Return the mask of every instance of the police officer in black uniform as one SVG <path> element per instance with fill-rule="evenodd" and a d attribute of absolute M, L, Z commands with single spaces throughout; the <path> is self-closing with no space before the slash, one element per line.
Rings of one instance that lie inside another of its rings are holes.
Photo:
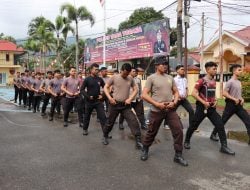
<path fill-rule="evenodd" d="M 81 93 L 85 98 L 85 111 L 83 127 L 83 135 L 88 135 L 88 130 L 90 119 L 93 109 L 96 109 L 97 115 L 100 121 L 102 129 L 104 127 L 106 120 L 103 101 L 103 94 L 100 93 L 100 88 L 102 87 L 103 88 L 105 84 L 102 78 L 98 76 L 99 68 L 100 67 L 96 64 L 92 64 L 90 67 L 90 76 L 86 77 L 81 87 Z"/>

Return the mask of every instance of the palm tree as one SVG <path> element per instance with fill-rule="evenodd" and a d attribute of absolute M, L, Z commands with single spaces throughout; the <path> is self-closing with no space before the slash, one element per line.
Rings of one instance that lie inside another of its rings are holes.
<path fill-rule="evenodd" d="M 41 26 L 43 25 L 44 27 L 45 32 L 51 32 L 53 29 L 53 23 L 45 18 L 46 17 L 40 16 L 38 17 L 37 17 L 31 20 L 31 21 L 28 26 L 28 34 L 31 38 L 33 36 L 37 33 L 37 29 Z"/>
<path fill-rule="evenodd" d="M 53 28 L 56 34 L 57 40 L 57 56 L 56 60 L 60 63 L 60 52 L 62 49 L 62 48 L 66 43 L 67 36 L 70 31 L 74 34 L 74 30 L 70 25 L 70 20 L 67 18 L 60 15 L 56 17 L 55 24 L 54 23 Z M 63 36 L 63 40 L 59 38 L 61 33 Z"/>
<path fill-rule="evenodd" d="M 44 72 L 46 67 L 45 62 L 45 54 L 49 51 L 51 51 L 55 49 L 55 40 L 53 32 L 53 25 L 50 21 L 45 18 L 41 16 L 42 17 L 37 17 L 33 19 L 32 20 L 29 25 L 28 31 L 29 37 L 30 35 L 29 39 L 34 41 L 33 43 L 38 47 L 43 59 L 42 60 L 42 65 Z"/>
<path fill-rule="evenodd" d="M 85 6 L 81 6 L 78 8 L 68 3 L 66 3 L 62 5 L 60 11 L 62 14 L 65 10 L 67 13 L 67 15 L 69 19 L 71 22 L 75 22 L 75 27 L 76 45 L 76 66 L 77 70 L 79 69 L 78 65 L 79 59 L 79 48 L 78 44 L 79 42 L 78 29 L 78 25 L 79 21 L 82 21 L 89 20 L 91 24 L 92 27 L 95 22 L 94 16 L 91 14 Z"/>

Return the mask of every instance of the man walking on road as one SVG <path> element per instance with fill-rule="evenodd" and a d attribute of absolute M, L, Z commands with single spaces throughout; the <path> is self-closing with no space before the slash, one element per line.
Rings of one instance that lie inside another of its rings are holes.
<path fill-rule="evenodd" d="M 135 115 L 132 111 L 131 108 L 131 103 L 132 101 L 135 97 L 138 91 L 138 89 L 133 79 L 129 74 L 131 72 L 132 68 L 130 64 L 126 63 L 122 65 L 121 69 L 121 73 L 113 76 L 108 81 L 104 87 L 104 91 L 110 103 L 109 106 L 108 116 L 106 124 L 103 130 L 104 133 L 103 144 L 106 145 L 109 143 L 108 140 L 108 135 L 111 131 L 115 122 L 116 119 L 120 112 L 122 114 L 127 122 L 129 127 L 130 127 L 132 133 L 135 137 L 136 144 L 136 148 L 140 149 L 142 145 L 141 144 L 141 133 L 140 129 L 139 124 Z M 110 93 L 110 88 L 112 85 L 113 93 L 113 98 Z M 132 87 L 132 93 L 129 92 Z"/>
<path fill-rule="evenodd" d="M 135 98 L 131 103 L 131 107 L 133 108 L 140 123 L 141 129 L 144 130 L 146 129 L 146 126 L 144 112 L 144 107 L 142 97 L 141 99 L 142 93 L 142 88 L 141 79 L 137 77 L 138 75 L 138 70 L 134 68 L 133 68 L 130 73 L 130 75 L 134 80 L 135 84 L 137 85 L 138 91 L 138 92 Z M 124 129 L 123 124 L 124 119 L 123 115 L 120 115 L 119 122 L 119 129 Z"/>
<path fill-rule="evenodd" d="M 81 95 L 83 95 L 85 99 L 85 111 L 83 127 L 83 135 L 88 135 L 88 129 L 91 115 L 94 109 L 96 109 L 97 115 L 97 116 L 100 120 L 101 126 L 103 130 L 106 120 L 106 119 L 103 102 L 103 94 L 101 94 L 100 88 L 102 87 L 103 88 L 105 84 L 103 80 L 103 79 L 98 76 L 99 69 L 99 65 L 93 63 L 90 67 L 90 76 L 89 76 L 85 79 L 81 88 Z"/>
<path fill-rule="evenodd" d="M 242 69 L 241 65 L 235 64 L 236 65 L 232 65 L 231 70 L 233 74 L 232 78 L 226 83 L 223 93 L 223 95 L 226 99 L 226 105 L 222 116 L 222 120 L 225 125 L 232 116 L 234 114 L 235 114 L 242 120 L 245 125 L 249 137 L 249 141 L 248 143 L 250 146 L 250 117 L 247 111 L 243 108 L 244 100 L 242 96 L 242 88 L 241 83 L 238 78 L 242 73 Z M 215 127 L 210 137 L 211 140 L 217 141 L 219 140 L 216 135 L 217 135 L 218 131 Z"/>
<path fill-rule="evenodd" d="M 69 112 L 73 109 L 74 103 L 75 101 L 78 97 L 80 93 L 80 81 L 77 79 L 76 74 L 76 69 L 75 67 L 71 67 L 69 72 L 70 76 L 64 79 L 61 89 L 62 91 L 66 93 L 66 95 L 64 103 L 64 127 L 68 127 L 68 122 Z"/>
<path fill-rule="evenodd" d="M 14 103 L 17 103 L 17 97 L 19 100 L 19 105 L 21 105 L 22 96 L 21 85 L 21 77 L 20 72 L 17 72 L 15 77 L 14 78 L 13 83 L 14 81 L 14 88 L 15 92 L 14 97 Z"/>
<path fill-rule="evenodd" d="M 42 93 L 40 89 L 41 83 L 42 83 L 41 78 L 41 73 L 39 72 L 38 71 L 35 75 L 35 79 L 34 79 L 32 84 L 31 84 L 30 88 L 33 92 L 34 93 L 33 96 L 33 113 L 37 113 L 35 112 L 40 110 L 39 105 L 40 107 L 41 95 Z"/>
<path fill-rule="evenodd" d="M 41 111 L 41 116 L 45 116 L 46 114 L 46 109 L 48 105 L 49 101 L 51 97 L 51 95 L 49 91 L 48 92 L 48 87 L 50 82 L 52 78 L 52 71 L 48 71 L 47 74 L 46 78 L 44 79 L 43 80 L 41 85 L 40 90 L 44 93 L 42 97 L 43 101 L 43 103 Z"/>
<path fill-rule="evenodd" d="M 107 74 L 108 72 L 106 67 L 101 67 L 100 72 L 100 77 L 102 78 L 105 83 L 106 84 L 110 78 L 111 77 L 107 76 Z M 108 99 L 105 95 L 104 93 L 104 89 L 102 87 L 101 90 L 101 94 L 102 92 L 104 96 L 103 98 L 105 105 L 105 111 L 107 115 L 108 110 L 108 106 L 109 104 Z"/>
<path fill-rule="evenodd" d="M 149 123 L 148 128 L 145 135 L 143 139 L 143 147 L 141 156 L 141 160 L 144 161 L 148 159 L 149 148 L 152 144 L 163 120 L 167 120 L 171 130 L 174 141 L 174 147 L 175 151 L 174 162 L 175 162 L 183 166 L 188 166 L 188 162 L 182 157 L 183 143 L 183 134 L 182 125 L 180 120 L 175 110 L 175 107 L 178 102 L 179 97 L 178 90 L 175 84 L 173 77 L 165 73 L 168 68 L 168 62 L 165 56 L 157 56 L 152 60 L 156 67 L 156 73 L 148 77 L 145 87 L 144 87 L 142 96 L 144 100 L 152 104 L 152 107 L 149 114 Z M 172 99 L 174 95 L 174 100 Z"/>
<path fill-rule="evenodd" d="M 187 98 L 188 94 L 188 90 L 187 79 L 185 77 L 185 73 L 184 66 L 182 65 L 178 65 L 176 68 L 177 76 L 175 77 L 174 78 L 179 94 L 179 98 L 178 102 L 176 106 L 176 108 L 177 110 L 180 105 L 184 107 L 184 108 L 189 114 L 189 126 L 190 126 L 194 116 L 194 111 L 190 103 Z"/>
<path fill-rule="evenodd" d="M 28 88 L 27 84 L 29 75 L 29 71 L 27 70 L 25 70 L 25 72 L 23 76 L 21 74 L 21 85 L 22 97 L 24 108 L 26 108 L 27 104 L 27 98 Z"/>
<path fill-rule="evenodd" d="M 61 79 L 61 74 L 60 70 L 55 70 L 54 73 L 54 77 L 50 82 L 48 86 L 48 91 L 51 95 L 51 105 L 49 117 L 49 121 L 53 121 L 55 109 L 57 109 L 60 104 L 61 99 L 63 95 L 63 91 L 62 93 L 61 88 L 63 81 L 62 77 Z"/>
<path fill-rule="evenodd" d="M 206 76 L 202 78 L 197 81 L 193 91 L 192 96 L 197 100 L 196 103 L 196 109 L 195 113 L 194 118 L 186 133 L 186 136 L 184 146 L 187 150 L 191 148 L 190 143 L 191 138 L 194 131 L 198 128 L 200 124 L 204 119 L 206 117 L 210 118 L 209 119 L 215 127 L 218 132 L 221 144 L 221 147 L 220 152 L 231 155 L 235 155 L 235 151 L 234 153 L 227 145 L 227 140 L 223 122 L 220 115 L 217 113 L 216 109 L 216 105 L 217 103 L 215 95 L 216 87 L 216 82 L 214 79 L 215 74 L 216 76 L 217 70 L 217 64 L 213 62 L 207 62 L 205 65 L 206 72 L 207 72 Z"/>

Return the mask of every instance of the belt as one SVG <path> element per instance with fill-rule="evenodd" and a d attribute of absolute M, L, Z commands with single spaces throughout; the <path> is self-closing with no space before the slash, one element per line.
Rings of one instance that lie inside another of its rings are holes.
<path fill-rule="evenodd" d="M 119 101 L 115 100 L 116 102 L 115 106 L 116 105 L 120 105 L 123 106 L 127 105 L 125 103 L 125 101 Z"/>

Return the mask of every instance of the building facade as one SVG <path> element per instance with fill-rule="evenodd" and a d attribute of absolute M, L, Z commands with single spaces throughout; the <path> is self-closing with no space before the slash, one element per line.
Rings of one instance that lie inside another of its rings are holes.
<path fill-rule="evenodd" d="M 240 64 L 244 67 L 250 67 L 250 26 L 249 26 L 233 33 L 228 31 L 224 31 L 222 36 L 223 48 L 222 52 L 223 64 L 223 73 L 228 73 L 231 64 L 236 64 L 234 63 Z M 205 47 L 203 51 L 203 55 L 201 58 L 201 67 L 200 67 L 203 72 L 204 69 L 204 64 L 208 61 L 213 61 L 217 63 L 219 63 L 220 59 L 219 44 L 219 39 L 217 38 L 212 42 Z"/>
<path fill-rule="evenodd" d="M 22 48 L 18 48 L 17 45 L 12 42 L 11 42 L 4 40 L 0 40 L 0 86 L 5 86 L 12 85 L 13 83 L 14 75 L 17 71 L 21 71 L 21 67 L 22 66 L 18 65 L 17 59 L 17 56 L 24 53 L 24 51 Z"/>

